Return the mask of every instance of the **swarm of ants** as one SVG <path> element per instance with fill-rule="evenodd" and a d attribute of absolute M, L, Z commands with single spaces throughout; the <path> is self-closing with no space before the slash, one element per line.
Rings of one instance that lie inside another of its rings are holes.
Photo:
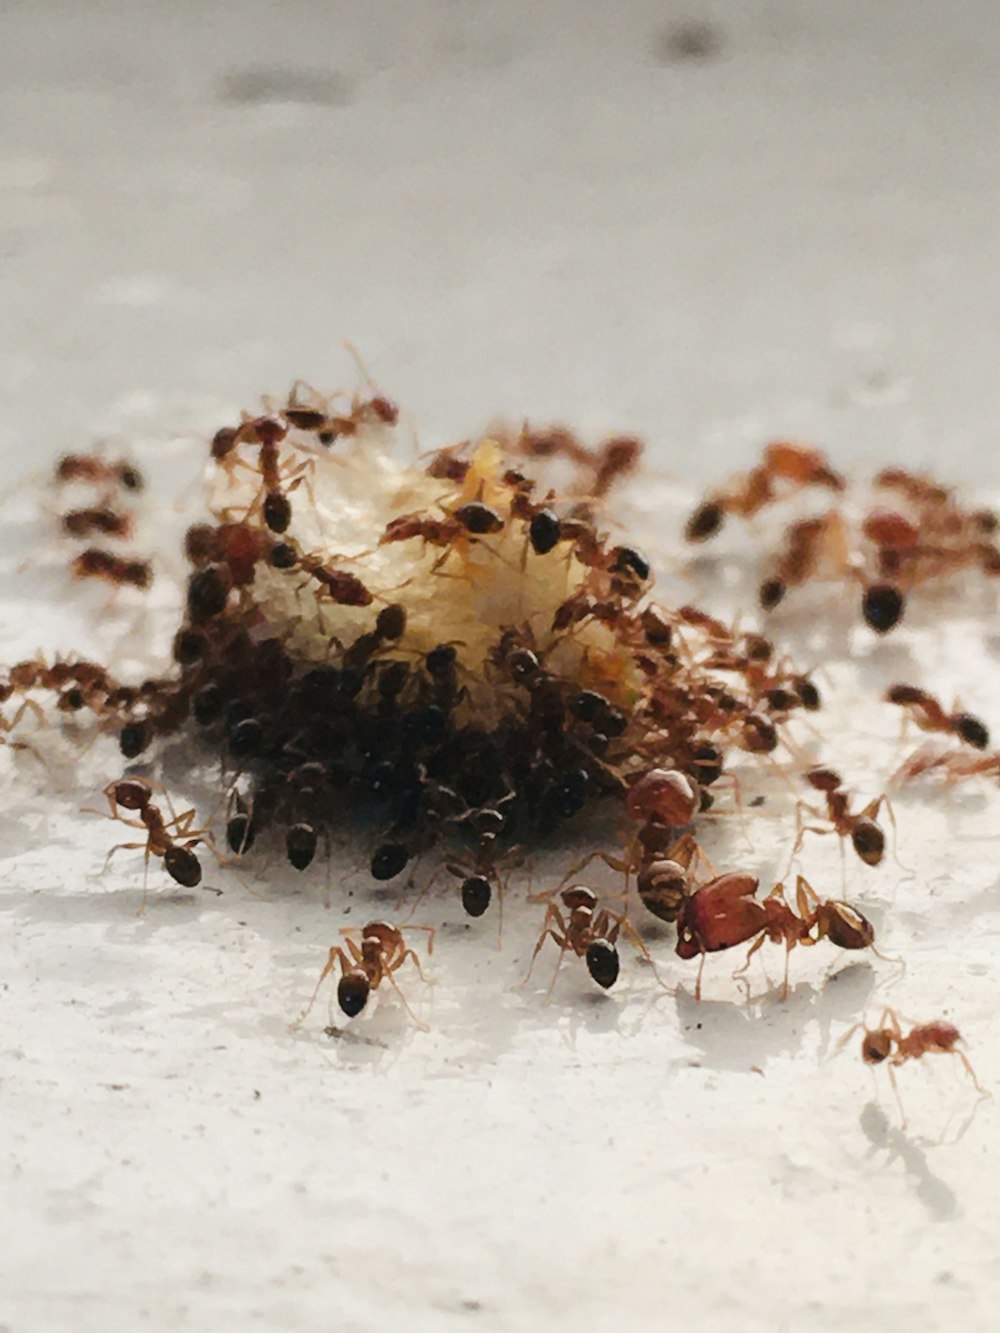
<path fill-rule="evenodd" d="M 615 534 L 607 498 L 640 464 L 641 444 L 624 435 L 587 447 L 570 430 L 523 427 L 502 439 L 457 444 L 403 465 L 391 453 L 399 409 L 375 388 L 340 403 L 298 383 L 287 397 L 216 431 L 207 449 L 207 517 L 186 530 L 186 608 L 173 636 L 172 669 L 137 683 L 122 682 L 100 663 L 72 658 L 15 662 L 0 681 L 2 737 L 20 749 L 25 714 L 89 717 L 97 729 L 115 733 L 123 761 L 155 762 L 157 746 L 181 733 L 222 764 L 224 815 L 217 834 L 191 809 L 178 814 L 160 783 L 125 770 L 104 787 L 108 817 L 138 831 L 137 847 L 184 888 L 201 884 L 203 848 L 230 865 L 277 841 L 290 867 L 305 874 L 339 830 L 360 830 L 372 883 L 400 881 L 402 900 L 421 901 L 414 874 L 454 897 L 471 920 L 499 912 L 512 873 L 531 852 L 600 813 L 613 838 L 532 897 L 542 916 L 531 965 L 546 945 L 578 959 L 601 990 L 617 984 L 622 940 L 652 963 L 641 916 L 676 927 L 675 955 L 699 965 L 693 988 L 700 998 L 706 956 L 747 946 L 746 962 L 768 942 L 784 947 L 786 992 L 789 956 L 798 946 L 876 952 L 874 927 L 856 903 L 822 896 L 799 874 L 792 901 L 780 882 L 761 895 L 758 876 L 737 867 L 718 872 L 700 844 L 704 825 L 729 813 L 744 820 L 747 773 L 791 772 L 798 784 L 796 852 L 807 832 L 835 834 L 869 868 L 886 856 L 885 794 L 863 803 L 833 769 L 807 759 L 788 727 L 822 708 L 819 686 L 760 633 L 734 628 L 695 605 L 661 606 L 651 598 L 653 571 L 645 553 Z M 765 609 L 820 571 L 859 582 L 865 620 L 880 633 L 893 627 L 910 592 L 964 562 L 993 575 L 1000 566 L 989 514 L 960 510 L 947 490 L 889 470 L 877 482 L 899 505 L 867 515 L 861 530 L 870 548 L 858 556 L 839 510 L 792 528 L 759 593 Z M 707 541 L 731 514 L 745 518 L 807 486 L 842 494 L 846 483 L 814 448 L 776 443 L 753 472 L 704 501 L 686 525 L 689 541 Z M 407 963 L 421 965 L 407 937 L 416 926 L 376 920 L 330 949 L 319 983 L 336 971 L 338 1006 L 351 1018 Z M 61 526 L 74 537 L 126 537 L 132 521 L 114 497 L 141 487 L 139 472 L 126 462 L 78 453 L 59 460 L 55 478 L 103 487 L 93 507 L 66 512 Z M 944 707 L 920 688 L 899 684 L 888 696 L 920 726 L 985 753 L 989 736 L 979 719 Z M 888 1020 L 864 1036 L 865 1060 L 898 1063 L 927 1051 L 954 1051 L 958 1033 L 940 1022 L 906 1036 Z M 72 572 L 142 589 L 149 566 L 94 547 L 74 557 Z M 611 898 L 577 879 L 597 857 L 622 876 L 624 892 Z M 554 458 L 571 467 L 572 480 L 559 491 L 530 474 Z"/>
<path fill-rule="evenodd" d="M 887 634 L 902 622 L 912 594 L 944 585 L 958 574 L 971 570 L 988 579 L 1000 577 L 1000 517 L 991 509 L 963 507 L 953 490 L 930 477 L 892 466 L 878 471 L 857 513 L 846 505 L 847 482 L 820 450 L 780 440 L 765 447 L 759 464 L 708 495 L 691 513 L 684 532 L 689 543 L 702 544 L 716 536 L 730 517 L 749 520 L 807 490 L 831 493 L 832 506 L 787 524 L 776 549 L 766 556 L 757 594 L 761 610 L 773 611 L 790 593 L 813 581 L 839 583 L 859 591 L 862 621 L 878 634 Z"/>

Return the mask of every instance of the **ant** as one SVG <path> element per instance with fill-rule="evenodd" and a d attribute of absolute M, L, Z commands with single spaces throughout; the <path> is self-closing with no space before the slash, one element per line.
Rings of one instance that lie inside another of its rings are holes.
<path fill-rule="evenodd" d="M 134 465 L 123 460 L 106 459 L 97 454 L 71 454 L 64 455 L 57 461 L 53 479 L 56 484 L 75 483 L 106 485 L 113 487 L 120 487 L 135 493 L 143 489 L 144 481 L 142 474 Z"/>
<path fill-rule="evenodd" d="M 147 874 L 150 855 L 160 857 L 168 874 L 182 887 L 193 888 L 201 884 L 202 868 L 193 848 L 200 843 L 207 841 L 207 830 L 192 827 L 197 812 L 192 809 L 177 815 L 171 810 L 172 817 L 168 822 L 152 800 L 153 788 L 152 783 L 140 778 L 122 778 L 109 783 L 102 791 L 112 812 L 105 817 L 120 821 L 127 826 L 146 830 L 146 842 L 118 844 L 110 850 L 105 862 L 105 870 L 115 852 L 122 850 L 144 849 Z M 138 819 L 124 818 L 122 810 L 136 812 Z M 87 811 L 93 813 L 103 814 L 98 810 Z"/>
<path fill-rule="evenodd" d="M 736 478 L 728 490 L 712 495 L 694 510 L 685 526 L 685 538 L 691 542 L 701 542 L 713 537 L 722 527 L 727 513 L 748 519 L 767 506 L 795 491 L 811 485 L 822 486 L 841 493 L 846 487 L 845 479 L 833 470 L 825 456 L 819 449 L 780 440 L 765 447 L 761 462 L 747 473 Z M 778 483 L 786 483 L 783 493 Z"/>
<path fill-rule="evenodd" d="M 261 481 L 261 492 L 242 518 L 246 523 L 260 511 L 267 529 L 276 534 L 284 534 L 291 524 L 292 508 L 287 494 L 299 486 L 313 466 L 311 458 L 283 477 L 279 447 L 287 434 L 287 427 L 273 417 L 246 418 L 238 428 L 221 428 L 212 439 L 211 452 L 213 459 L 232 473 L 232 467 L 241 466 L 259 474 Z M 234 450 L 239 444 L 251 444 L 260 448 L 256 467 L 238 458 L 229 461 Z"/>
<path fill-rule="evenodd" d="M 835 832 L 843 839 L 849 838 L 857 855 L 866 865 L 877 866 L 883 859 L 885 848 L 885 835 L 876 818 L 884 803 L 891 822 L 895 823 L 891 807 L 885 794 L 876 797 L 859 812 L 850 812 L 850 794 L 843 789 L 841 777 L 836 771 L 825 767 L 814 767 L 804 774 L 806 782 L 823 796 L 827 806 L 826 817 Z M 824 833 L 831 830 L 801 823 L 801 812 L 803 807 L 799 805 L 796 812 L 798 831 L 792 853 L 792 860 L 803 845 L 805 832 Z M 807 806 L 807 810 L 814 814 L 819 813 Z"/>
<path fill-rule="evenodd" d="M 502 931 L 502 914 L 503 888 L 500 877 L 500 860 L 515 864 L 519 849 L 511 848 L 500 857 L 497 851 L 497 841 L 506 824 L 506 817 L 499 807 L 513 797 L 509 796 L 497 803 L 497 807 L 471 810 L 452 819 L 453 824 L 470 823 L 476 837 L 476 845 L 470 856 L 447 863 L 445 867 L 448 873 L 462 880 L 460 892 L 463 908 L 470 917 L 477 918 L 485 914 L 491 903 L 495 883 L 499 898 L 500 909 L 498 929 Z"/>
<path fill-rule="evenodd" d="M 153 570 L 150 561 L 135 559 L 124 559 L 110 552 L 92 546 L 75 557 L 70 566 L 72 577 L 100 579 L 118 586 L 131 586 L 141 590 L 148 590 L 153 581 Z"/>
<path fill-rule="evenodd" d="M 783 998 L 787 999 L 790 951 L 798 945 L 813 946 L 825 938 L 838 947 L 847 950 L 874 948 L 874 928 L 864 915 L 851 904 L 842 900 L 821 900 L 807 880 L 798 874 L 796 884 L 796 914 L 786 900 L 783 883 L 777 884 L 763 902 L 766 921 L 761 934 L 751 947 L 744 965 L 734 976 L 742 976 L 748 969 L 753 956 L 768 939 L 774 943 L 784 942 L 786 950 Z"/>
<path fill-rule="evenodd" d="M 387 921 L 375 921 L 362 928 L 360 945 L 352 936 L 358 933 L 350 928 L 342 928 L 347 951 L 338 946 L 332 946 L 312 996 L 296 1025 L 300 1024 L 309 1013 L 327 976 L 339 965 L 341 975 L 337 988 L 337 1003 L 348 1018 L 356 1017 L 366 1007 L 371 992 L 387 980 L 398 993 L 406 1011 L 421 1030 L 428 1031 L 428 1026 L 415 1016 L 393 975 L 408 960 L 412 961 L 423 981 L 427 981 L 416 952 L 407 947 L 401 930 Z M 436 930 L 432 927 L 411 927 L 428 933 L 428 955 L 432 954 Z"/>
<path fill-rule="evenodd" d="M 965 712 L 948 713 L 934 696 L 918 687 L 904 684 L 891 686 L 885 696 L 886 701 L 904 708 L 919 728 L 924 731 L 952 734 L 977 750 L 986 750 L 989 745 L 989 731 L 981 720 Z"/>
<path fill-rule="evenodd" d="M 352 572 L 328 567 L 322 557 L 304 554 L 293 541 L 285 541 L 274 545 L 268 556 L 268 562 L 273 568 L 282 569 L 297 568 L 320 585 L 321 592 L 325 593 L 337 604 L 358 607 L 369 606 L 374 599 L 373 595 L 361 580 Z"/>
<path fill-rule="evenodd" d="M 315 434 L 320 444 L 329 446 L 342 436 L 354 436 L 365 424 L 397 425 L 399 418 L 399 406 L 385 395 L 377 392 L 368 400 L 356 394 L 352 397 L 350 410 L 344 414 L 331 414 L 327 400 L 317 391 L 300 379 L 293 384 L 286 404 L 279 412 L 292 427 Z M 303 401 L 302 390 L 309 394 L 310 402 Z M 363 371 L 370 384 L 371 378 Z"/>
<path fill-rule="evenodd" d="M 953 782 L 977 776 L 1000 778 L 1000 752 L 994 751 L 977 757 L 958 751 L 937 752 L 924 748 L 911 755 L 891 778 L 891 784 L 902 784 L 913 780 L 925 773 L 937 769 L 943 769 L 947 782 Z"/>
<path fill-rule="evenodd" d="M 783 600 L 790 588 L 803 584 L 823 570 L 831 569 L 841 574 L 851 568 L 846 521 L 839 511 L 831 510 L 823 515 L 803 520 L 788 526 L 785 535 L 785 549 L 779 558 L 774 572 L 764 579 L 758 590 L 758 598 L 763 610 L 772 610 Z"/>
<path fill-rule="evenodd" d="M 948 1054 L 956 1056 L 964 1066 L 974 1086 L 983 1098 L 991 1095 L 981 1085 L 966 1054 L 957 1048 L 957 1043 L 962 1040 L 959 1030 L 952 1024 L 943 1020 L 913 1026 L 909 1032 L 904 1034 L 899 1017 L 891 1008 L 885 1008 L 876 1028 L 869 1028 L 860 1023 L 853 1025 L 837 1043 L 841 1049 L 860 1027 L 862 1031 L 861 1055 L 866 1064 L 874 1066 L 887 1062 L 888 1072 L 904 1125 L 906 1118 L 895 1075 L 895 1068 L 912 1059 L 919 1059 L 928 1054 Z"/>
<path fill-rule="evenodd" d="M 97 506 L 93 507 L 71 510 L 60 517 L 60 525 L 66 535 L 76 538 L 84 538 L 96 534 L 112 538 L 128 539 L 132 534 L 133 526 L 131 516 L 127 514 L 118 512 L 109 506 Z"/>
<path fill-rule="evenodd" d="M 535 946 L 525 983 L 529 979 L 536 959 L 546 940 L 550 938 L 560 947 L 560 956 L 545 998 L 546 1004 L 551 997 L 562 961 L 567 951 L 584 958 L 590 976 L 603 990 L 611 989 L 619 976 L 620 962 L 616 944 L 623 929 L 648 962 L 652 961 L 645 945 L 626 917 L 600 907 L 596 894 L 588 888 L 578 885 L 561 890 L 559 897 L 568 916 L 552 901 L 548 904 L 541 934 Z"/>

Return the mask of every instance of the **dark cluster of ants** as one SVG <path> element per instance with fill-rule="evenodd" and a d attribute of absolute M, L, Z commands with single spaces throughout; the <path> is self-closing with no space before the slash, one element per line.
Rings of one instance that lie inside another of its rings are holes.
<path fill-rule="evenodd" d="M 842 501 L 822 512 L 789 523 L 758 587 L 758 600 L 763 611 L 772 611 L 795 589 L 814 580 L 834 581 L 861 588 L 861 618 L 878 634 L 887 634 L 903 621 L 908 600 L 915 591 L 940 586 L 962 571 L 975 571 L 991 579 L 1000 575 L 1000 517 L 992 509 L 964 509 L 951 489 L 931 478 L 896 467 L 883 468 L 872 481 L 877 503 L 867 500 L 861 513 L 854 517 L 842 503 L 848 485 L 820 450 L 788 442 L 768 444 L 758 465 L 700 503 L 688 519 L 684 535 L 690 543 L 703 543 L 718 534 L 729 516 L 749 519 L 809 488 L 830 491 Z"/>
<path fill-rule="evenodd" d="M 203 846 L 229 864 L 277 842 L 290 866 L 303 873 L 345 828 L 366 839 L 369 874 L 377 884 L 408 876 L 401 897 L 419 902 L 413 870 L 435 866 L 430 885 L 449 885 L 470 919 L 500 908 L 509 874 L 525 857 L 593 810 L 617 825 L 615 851 L 593 851 L 556 885 L 532 896 L 545 910 L 532 962 L 547 941 L 583 960 L 594 983 L 607 990 L 619 979 L 621 937 L 652 961 L 629 911 L 630 885 L 648 914 L 677 928 L 676 955 L 699 962 L 697 996 L 706 954 L 774 942 L 789 952 L 826 941 L 842 950 L 874 950 L 874 927 L 855 904 L 820 897 L 800 874 L 791 904 L 781 883 L 761 898 L 757 876 L 737 869 L 718 874 L 699 844 L 699 828 L 720 813 L 742 813 L 741 776 L 749 763 L 774 771 L 778 749 L 801 783 L 796 851 L 807 832 L 836 833 L 870 867 L 885 857 L 884 797 L 856 802 L 834 769 L 806 761 L 787 733 L 789 719 L 821 709 L 818 686 L 759 633 L 734 629 L 692 604 L 667 610 L 651 600 L 652 570 L 644 553 L 610 533 L 606 496 L 640 461 L 639 441 L 618 435 L 591 449 L 566 430 L 522 430 L 505 441 L 441 449 L 385 481 L 379 521 L 349 555 L 343 528 L 321 531 L 345 478 L 369 473 L 399 412 L 380 392 L 355 398 L 341 409 L 298 385 L 286 401 L 216 432 L 209 449 L 209 519 L 189 527 L 183 545 L 189 566 L 184 617 L 173 638 L 173 668 L 137 684 L 123 683 L 97 662 L 29 660 L 10 667 L 0 687 L 6 743 L 28 749 L 18 724 L 29 710 L 44 718 L 41 696 L 53 695 L 57 713 L 88 714 L 116 736 L 124 760 L 147 762 L 159 742 L 182 732 L 223 763 L 225 817 L 218 841 L 192 810 L 176 813 L 159 783 L 132 771 L 107 783 L 108 815 L 141 832 L 140 848 L 183 887 L 201 884 Z M 793 527 L 760 600 L 768 608 L 827 561 L 864 584 L 864 618 L 882 633 L 900 620 L 905 594 L 965 560 L 993 574 L 989 515 L 960 511 L 949 492 L 906 474 L 885 471 L 877 481 L 911 508 L 868 515 L 862 529 L 875 554 L 855 560 L 839 510 Z M 776 443 L 753 472 L 699 506 L 686 528 L 692 542 L 713 536 L 728 513 L 746 517 L 803 486 L 844 490 L 844 481 L 816 450 Z M 415 953 L 399 926 L 376 920 L 331 950 L 320 980 L 339 969 L 338 1004 L 350 1016 Z M 899 685 L 888 696 L 921 726 L 984 752 L 990 739 L 979 719 L 947 710 L 919 688 Z M 132 465 L 76 454 L 60 460 L 55 477 L 137 490 L 142 480 Z M 65 515 L 66 533 L 125 535 L 132 529 L 105 492 L 95 508 Z M 624 876 L 626 893 L 615 907 L 576 878 L 596 856 Z M 566 493 L 545 488 L 524 471 L 531 461 L 559 456 L 575 474 Z M 107 563 L 101 578 L 145 587 L 128 569 Z M 79 573 L 113 559 L 95 548 L 78 556 Z M 895 1029 L 886 1053 L 914 1054 Z M 477 611 L 453 611 L 463 595 Z"/>

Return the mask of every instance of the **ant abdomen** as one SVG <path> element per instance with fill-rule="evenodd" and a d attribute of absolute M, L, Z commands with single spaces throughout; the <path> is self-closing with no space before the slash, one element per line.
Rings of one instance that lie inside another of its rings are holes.
<path fill-rule="evenodd" d="M 369 980 L 365 973 L 358 971 L 351 971 L 342 976 L 338 984 L 337 993 L 338 1003 L 342 1011 L 349 1017 L 356 1017 L 366 1006 L 371 989 Z"/>
<path fill-rule="evenodd" d="M 164 851 L 163 864 L 168 874 L 180 885 L 187 888 L 197 887 L 201 883 L 202 873 L 200 862 L 192 849 L 184 846 L 171 845 Z"/>
<path fill-rule="evenodd" d="M 588 947 L 585 955 L 586 965 L 593 980 L 604 989 L 608 989 L 614 985 L 619 975 L 620 963 L 617 949 L 607 940 L 601 939 L 592 942 Z"/>

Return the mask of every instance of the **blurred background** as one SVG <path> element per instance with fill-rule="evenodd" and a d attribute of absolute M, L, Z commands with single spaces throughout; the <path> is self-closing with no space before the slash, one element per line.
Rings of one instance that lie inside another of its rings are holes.
<path fill-rule="evenodd" d="M 340 340 L 353 339 L 380 383 L 412 412 L 427 445 L 475 430 L 496 413 L 643 432 L 667 469 L 701 480 L 774 433 L 804 434 L 847 462 L 876 453 L 950 470 L 963 453 L 996 481 L 996 368 L 1000 338 L 1000 155 L 996 151 L 1000 25 L 990 0 L 888 0 L 821 5 L 804 0 L 549 0 L 428 0 L 67 3 L 6 0 L 0 17 L 0 445 L 7 456 L 59 449 L 103 429 L 183 430 L 304 377 L 327 389 L 354 383 Z"/>

